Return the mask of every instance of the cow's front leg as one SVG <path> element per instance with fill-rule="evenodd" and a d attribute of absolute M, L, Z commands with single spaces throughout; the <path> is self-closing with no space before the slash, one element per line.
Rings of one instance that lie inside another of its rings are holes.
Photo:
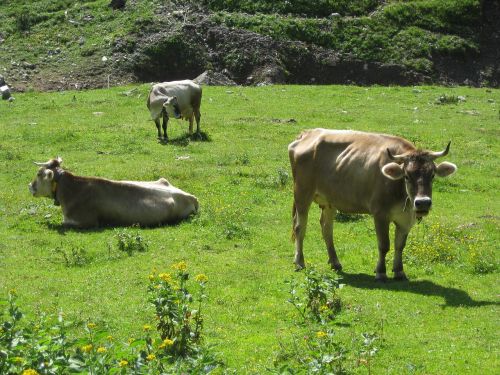
<path fill-rule="evenodd" d="M 376 274 L 375 279 L 378 281 L 387 281 L 386 269 L 386 265 L 385 263 L 386 259 L 386 255 L 389 250 L 390 246 L 389 233 L 389 221 L 384 218 L 375 218 L 375 228 L 377 237 L 378 245 L 379 257 L 377 265 L 375 271 Z"/>
<path fill-rule="evenodd" d="M 156 119 L 154 120 L 155 122 L 155 126 L 156 124 L 158 134 L 158 138 L 161 139 L 161 128 L 160 119 Z"/>
<path fill-rule="evenodd" d="M 329 259 L 328 263 L 330 264 L 332 269 L 339 271 L 343 270 L 338 258 L 334 247 L 333 238 L 333 217 L 336 210 L 331 207 L 327 206 L 322 206 L 320 222 L 322 230 L 322 234 L 327 248 Z"/>
<path fill-rule="evenodd" d="M 304 207 L 298 207 L 294 205 L 293 222 L 293 231 L 295 239 L 295 256 L 294 261 L 297 270 L 305 268 L 305 264 L 303 252 L 303 243 L 306 231 L 307 224 L 308 218 L 309 204 Z"/>
<path fill-rule="evenodd" d="M 395 250 L 393 264 L 394 280 L 408 280 L 403 270 L 402 252 L 405 246 L 409 231 L 405 228 L 396 224 L 395 237 Z"/>
<path fill-rule="evenodd" d="M 168 123 L 169 119 L 168 115 L 164 109 L 163 111 L 163 116 L 162 114 L 163 120 L 163 125 L 162 123 L 164 137 L 165 141 L 168 141 L 167 128 Z"/>

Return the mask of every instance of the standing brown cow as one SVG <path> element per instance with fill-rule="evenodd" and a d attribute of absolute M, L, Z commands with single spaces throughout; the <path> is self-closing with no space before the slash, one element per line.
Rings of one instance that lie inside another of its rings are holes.
<path fill-rule="evenodd" d="M 328 250 L 330 265 L 337 270 L 342 269 L 335 250 L 333 240 L 333 218 L 337 209 L 346 213 L 371 214 L 374 218 L 379 250 L 379 258 L 375 271 L 377 280 L 387 280 L 385 258 L 390 246 L 389 233 L 389 225 L 392 221 L 396 225 L 395 238 L 395 251 L 393 269 L 395 279 L 407 279 L 403 269 L 402 254 L 409 231 L 418 219 L 428 214 L 432 203 L 432 183 L 434 176 L 443 177 L 450 175 L 456 171 L 457 167 L 453 163 L 443 162 L 437 165 L 433 162 L 437 158 L 448 154 L 450 143 L 443 152 L 437 152 L 417 150 L 413 144 L 402 138 L 389 135 L 352 131 L 316 129 L 303 132 L 288 148 L 294 182 L 293 229 L 293 236 L 295 240 L 295 264 L 299 269 L 304 267 L 303 244 L 310 205 L 313 201 L 320 205 L 322 234 Z"/>

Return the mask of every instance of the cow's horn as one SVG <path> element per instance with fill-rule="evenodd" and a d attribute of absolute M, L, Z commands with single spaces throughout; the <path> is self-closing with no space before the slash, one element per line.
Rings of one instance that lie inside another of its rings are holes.
<path fill-rule="evenodd" d="M 387 151 L 389 158 L 397 163 L 405 162 L 404 161 L 406 156 L 404 154 L 400 155 L 393 155 L 390 150 L 391 149 L 387 148 Z"/>
<path fill-rule="evenodd" d="M 47 162 L 34 162 L 35 165 L 42 167 L 48 168 L 52 168 L 56 166 L 59 166 L 63 161 L 61 157 L 59 156 L 58 156 L 54 159 L 50 160 Z"/>
<path fill-rule="evenodd" d="M 450 140 L 445 150 L 438 152 L 429 152 L 429 156 L 430 155 L 432 159 L 434 159 L 445 156 L 448 154 L 451 143 L 451 141 Z"/>

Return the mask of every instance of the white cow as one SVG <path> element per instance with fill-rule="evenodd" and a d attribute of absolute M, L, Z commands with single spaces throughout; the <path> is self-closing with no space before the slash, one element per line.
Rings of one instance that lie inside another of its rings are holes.
<path fill-rule="evenodd" d="M 160 122 L 160 118 L 163 117 L 163 131 L 164 139 L 168 141 L 167 130 L 167 125 L 170 117 L 181 119 L 189 120 L 189 134 L 192 135 L 193 129 L 193 117 L 195 118 L 197 126 L 197 135 L 200 136 L 200 109 L 202 92 L 201 86 L 190 80 L 166 82 L 155 84 L 151 89 L 147 101 L 147 106 L 150 112 L 152 118 L 155 122 L 158 132 L 158 138 L 161 138 Z"/>

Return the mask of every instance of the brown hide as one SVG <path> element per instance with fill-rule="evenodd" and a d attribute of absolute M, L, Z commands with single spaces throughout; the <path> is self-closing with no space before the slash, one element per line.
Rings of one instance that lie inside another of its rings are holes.
<path fill-rule="evenodd" d="M 333 242 L 333 218 L 337 210 L 347 213 L 371 214 L 374 218 L 379 250 L 379 261 L 376 269 L 377 279 L 386 279 L 385 255 L 389 249 L 389 225 L 392 221 L 396 226 L 395 241 L 395 255 L 393 269 L 396 278 L 405 279 L 401 256 L 409 231 L 419 217 L 426 216 L 431 207 L 432 181 L 435 174 L 443 178 L 457 170 L 453 164 L 445 162 L 436 167 L 433 161 L 436 157 L 445 156 L 450 148 L 438 153 L 417 150 L 413 144 L 402 138 L 389 135 L 352 131 L 315 129 L 303 132 L 288 148 L 294 182 L 293 227 L 293 237 L 295 241 L 295 263 L 298 268 L 304 267 L 303 244 L 311 202 L 316 202 L 321 208 L 321 222 L 322 233 L 329 255 L 329 262 L 334 269 L 340 270 L 342 267 L 338 259 Z"/>

